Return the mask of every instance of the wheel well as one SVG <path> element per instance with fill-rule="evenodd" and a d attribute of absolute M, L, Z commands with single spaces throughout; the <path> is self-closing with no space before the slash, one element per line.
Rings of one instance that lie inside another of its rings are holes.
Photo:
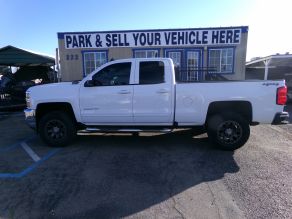
<path fill-rule="evenodd" d="M 42 103 L 37 105 L 36 111 L 36 115 L 37 129 L 38 127 L 39 122 L 41 118 L 41 117 L 50 112 L 55 111 L 60 111 L 64 112 L 72 118 L 75 123 L 77 123 L 72 107 L 70 103 L 62 102 L 58 102 L 54 103 Z"/>
<path fill-rule="evenodd" d="M 229 111 L 237 113 L 244 117 L 248 122 L 250 125 L 252 122 L 252 106 L 250 102 L 246 101 L 220 101 L 216 102 L 213 102 L 210 104 L 208 109 L 206 122 L 209 117 L 215 114 Z"/>

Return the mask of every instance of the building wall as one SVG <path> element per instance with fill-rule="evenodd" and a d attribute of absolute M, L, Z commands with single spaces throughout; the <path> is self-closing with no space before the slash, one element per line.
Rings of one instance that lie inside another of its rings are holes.
<path fill-rule="evenodd" d="M 234 77 L 231 79 L 236 80 L 244 80 L 245 78 L 245 66 L 246 60 L 247 46 L 248 34 L 246 33 L 247 34 L 243 34 L 241 40 L 242 40 L 240 45 L 236 48 L 235 63 L 235 67 L 236 71 Z"/>
<path fill-rule="evenodd" d="M 72 50 L 66 50 L 64 44 L 64 40 L 59 40 L 59 53 L 60 61 L 61 77 L 62 81 L 67 81 L 80 80 L 83 76 L 83 63 L 81 51 L 80 49 Z"/>
<path fill-rule="evenodd" d="M 165 55 L 167 50 L 177 50 L 181 49 L 185 52 L 181 54 L 186 54 L 186 51 L 193 49 L 198 49 L 201 53 L 201 67 L 208 67 L 208 50 L 211 48 L 217 48 L 234 47 L 234 63 L 233 72 L 222 74 L 225 77 L 230 80 L 245 80 L 245 68 L 246 54 L 248 31 L 248 27 L 243 27 L 232 27 L 208 28 L 180 29 L 158 30 L 146 30 L 126 31 L 90 32 L 58 33 L 58 37 L 60 61 L 62 82 L 63 81 L 81 80 L 84 76 L 84 52 L 91 51 L 107 51 L 107 61 L 126 58 L 132 58 L 135 50 L 142 49 L 159 49 L 159 57 L 166 57 Z M 208 44 L 204 45 L 195 43 L 191 45 L 190 44 L 184 45 L 167 45 L 160 43 L 164 45 L 140 46 L 127 46 L 129 47 L 110 46 L 105 49 L 106 45 L 103 45 L 102 48 L 96 48 L 93 42 L 91 46 L 85 46 L 85 43 L 80 46 L 80 42 L 75 48 L 66 48 L 69 44 L 65 42 L 65 36 L 83 36 L 89 34 L 103 35 L 108 33 L 112 35 L 116 33 L 121 34 L 136 33 L 155 33 L 161 31 L 173 32 L 174 31 L 198 31 L 202 34 L 203 31 L 222 30 L 229 30 L 233 29 L 240 29 L 240 43 L 230 43 L 232 44 L 224 43 Z"/>

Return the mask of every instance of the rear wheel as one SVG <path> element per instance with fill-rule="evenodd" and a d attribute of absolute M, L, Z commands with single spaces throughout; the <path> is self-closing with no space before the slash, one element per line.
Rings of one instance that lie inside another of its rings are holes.
<path fill-rule="evenodd" d="M 74 138 L 76 135 L 76 127 L 72 118 L 63 112 L 61 111 L 55 111 L 46 114 L 40 119 L 39 126 L 39 130 L 40 136 L 44 142 L 50 146 L 56 147 L 60 147 L 65 146 L 72 142 Z"/>
<path fill-rule="evenodd" d="M 249 124 L 240 114 L 229 112 L 230 113 L 217 114 L 213 115 L 208 119 L 207 126 L 208 137 L 220 148 L 224 150 L 234 150 L 239 148 L 244 145 L 247 141 L 250 135 L 250 129 Z"/>

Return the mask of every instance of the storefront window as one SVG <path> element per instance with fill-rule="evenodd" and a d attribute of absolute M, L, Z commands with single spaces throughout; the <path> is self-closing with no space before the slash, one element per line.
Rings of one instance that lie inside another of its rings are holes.
<path fill-rule="evenodd" d="M 134 53 L 134 57 L 137 58 L 152 58 L 159 57 L 158 52 L 158 50 L 135 50 Z"/>
<path fill-rule="evenodd" d="M 177 68 L 181 67 L 181 52 L 179 51 L 171 51 L 169 52 L 168 53 L 168 57 L 172 59 L 175 66 L 175 67 L 179 67 Z"/>
<path fill-rule="evenodd" d="M 85 76 L 89 74 L 97 68 L 107 62 L 107 56 L 105 51 L 101 51 L 103 52 L 85 52 L 84 55 L 84 64 Z"/>
<path fill-rule="evenodd" d="M 218 49 L 210 49 L 209 52 L 209 57 L 208 64 L 209 68 L 213 69 L 215 70 L 211 73 L 232 73 L 233 69 L 233 62 L 234 52 L 234 48 L 222 48 Z"/>

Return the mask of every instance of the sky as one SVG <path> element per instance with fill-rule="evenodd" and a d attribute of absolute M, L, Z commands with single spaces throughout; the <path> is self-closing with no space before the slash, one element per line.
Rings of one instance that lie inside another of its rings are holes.
<path fill-rule="evenodd" d="M 247 60 L 253 57 L 261 57 L 278 53 L 282 54 L 288 52 L 292 53 L 292 35 L 291 20 L 292 0 L 190 0 L 71 0 L 0 0 L 0 47 L 10 45 L 50 55 L 55 57 L 55 50 L 58 46 L 57 32 L 88 31 L 136 30 L 143 29 L 193 28 L 208 27 L 249 26 L 247 53 Z"/>

